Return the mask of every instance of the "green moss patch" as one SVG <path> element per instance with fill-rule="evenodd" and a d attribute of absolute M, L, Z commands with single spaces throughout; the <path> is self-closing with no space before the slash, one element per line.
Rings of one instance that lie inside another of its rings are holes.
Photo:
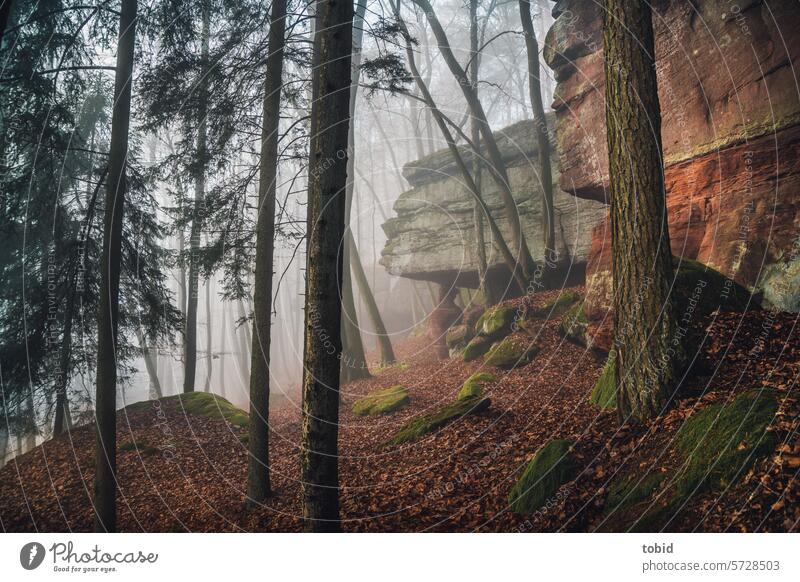
<path fill-rule="evenodd" d="M 129 413 L 140 412 L 157 409 L 162 407 L 166 408 L 177 406 L 180 411 L 199 416 L 223 419 L 232 424 L 245 428 L 249 426 L 249 415 L 244 411 L 238 408 L 221 396 L 212 393 L 202 392 L 191 392 L 161 398 L 158 402 L 154 400 L 146 400 L 129 405 L 124 410 Z M 272 396 L 280 397 L 277 395 L 271 395 L 270 402 L 274 401 Z"/>
<path fill-rule="evenodd" d="M 566 290 L 554 298 L 544 303 L 541 307 L 536 310 L 536 315 L 543 317 L 555 317 L 566 313 L 572 306 L 580 301 L 582 297 L 579 293 L 571 290 Z"/>
<path fill-rule="evenodd" d="M 604 409 L 612 409 L 616 408 L 616 361 L 615 351 L 612 349 L 608 356 L 607 360 L 594 388 L 591 393 L 589 402 L 597 405 Z"/>
<path fill-rule="evenodd" d="M 392 412 L 400 409 L 408 405 L 410 400 L 407 390 L 401 385 L 396 385 L 389 388 L 376 391 L 359 400 L 354 403 L 352 409 L 355 414 L 360 415 L 374 415 Z"/>
<path fill-rule="evenodd" d="M 490 404 L 490 399 L 477 396 L 460 399 L 432 414 L 422 416 L 412 420 L 403 427 L 387 444 L 392 445 L 401 444 L 415 440 L 444 426 L 457 419 L 470 414 L 477 414 L 487 409 Z"/>
<path fill-rule="evenodd" d="M 587 337 L 588 323 L 584 310 L 583 303 L 575 303 L 565 312 L 560 325 L 560 330 L 563 335 L 570 340 L 584 347 L 588 345 Z"/>
<path fill-rule="evenodd" d="M 467 344 L 462 353 L 463 359 L 466 362 L 472 361 L 488 352 L 492 345 L 492 341 L 487 338 L 483 337 L 475 337 Z"/>
<path fill-rule="evenodd" d="M 448 348 L 452 349 L 461 347 L 471 340 L 474 334 L 468 326 L 464 325 L 458 325 L 449 329 L 446 335 L 446 341 Z"/>
<path fill-rule="evenodd" d="M 678 494 L 684 495 L 730 485 L 737 477 L 747 472 L 757 459 L 771 452 L 775 446 L 775 438 L 767 429 L 774 418 L 777 407 L 777 401 L 770 395 L 742 394 L 729 403 L 708 406 L 689 417 L 679 430 L 676 442 L 678 450 L 687 460 L 677 484 Z"/>
<path fill-rule="evenodd" d="M 571 442 L 566 440 L 552 440 L 538 450 L 509 494 L 508 501 L 513 512 L 522 515 L 531 514 L 540 508 L 551 499 L 562 485 L 574 479 L 579 471 L 579 466 L 570 453 Z"/>
<path fill-rule="evenodd" d="M 486 356 L 485 361 L 486 365 L 509 369 L 523 366 L 530 362 L 540 351 L 538 346 L 527 343 L 522 340 L 515 338 L 506 338 L 492 347 Z"/>
<path fill-rule="evenodd" d="M 484 385 L 496 381 L 495 375 L 483 372 L 479 372 L 469 377 L 462 386 L 457 396 L 457 400 L 462 400 L 468 398 L 482 396 Z"/>
<path fill-rule="evenodd" d="M 475 328 L 477 335 L 491 339 L 498 339 L 508 334 L 516 317 L 517 311 L 514 307 L 507 307 L 497 306 L 486 310 L 477 321 Z"/>
<path fill-rule="evenodd" d="M 654 472 L 642 478 L 632 475 L 617 478 L 611 483 L 605 505 L 606 512 L 611 512 L 623 509 L 637 504 L 644 501 L 648 501 L 651 497 L 659 488 L 665 479 L 665 473 Z"/>

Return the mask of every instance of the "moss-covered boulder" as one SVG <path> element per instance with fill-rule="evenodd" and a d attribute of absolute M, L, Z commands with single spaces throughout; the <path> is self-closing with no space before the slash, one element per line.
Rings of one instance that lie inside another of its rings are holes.
<path fill-rule="evenodd" d="M 583 347 L 588 347 L 589 341 L 587 336 L 588 326 L 588 320 L 585 314 L 584 307 L 582 302 L 578 302 L 574 304 L 565 312 L 559 327 L 561 332 L 566 338 Z"/>
<path fill-rule="evenodd" d="M 457 325 L 459 326 L 454 326 L 449 329 L 446 335 L 446 342 L 449 349 L 453 350 L 464 346 L 471 340 L 474 335 L 473 330 L 466 325 Z"/>
<path fill-rule="evenodd" d="M 158 400 L 146 400 L 129 405 L 123 411 L 134 412 L 155 408 L 168 408 L 178 413 L 183 412 L 193 415 L 222 419 L 234 425 L 245 428 L 249 426 L 249 415 L 221 396 L 206 392 L 190 392 L 162 398 Z"/>
<path fill-rule="evenodd" d="M 540 351 L 539 347 L 531 344 L 529 340 L 527 341 L 517 337 L 507 337 L 493 346 L 488 352 L 484 361 L 486 365 L 498 367 L 505 369 L 511 369 L 523 366 L 529 363 Z"/>
<path fill-rule="evenodd" d="M 410 401 L 408 393 L 405 387 L 401 385 L 396 385 L 389 388 L 373 392 L 355 402 L 352 408 L 353 412 L 358 415 L 374 415 L 392 412 L 400 409 L 408 405 Z"/>
<path fill-rule="evenodd" d="M 397 434 L 386 444 L 391 445 L 397 445 L 415 440 L 426 434 L 430 433 L 447 424 L 466 415 L 481 413 L 490 406 L 490 399 L 479 396 L 474 396 L 457 400 L 432 414 L 422 416 L 412 420 L 399 430 Z"/>
<path fill-rule="evenodd" d="M 522 515 L 531 514 L 543 506 L 547 501 L 553 497 L 562 485 L 574 479 L 579 471 L 579 466 L 570 453 L 571 442 L 566 440 L 555 440 L 549 442 L 540 448 L 529 463 L 522 475 L 509 494 L 508 501 L 512 511 Z"/>
<path fill-rule="evenodd" d="M 483 389 L 486 384 L 497 381 L 496 380 L 495 376 L 489 373 L 483 372 L 478 372 L 467 379 L 462 386 L 457 396 L 457 400 L 461 400 L 473 397 L 478 397 L 483 395 Z"/>
<path fill-rule="evenodd" d="M 486 310 L 477 321 L 475 328 L 476 334 L 479 336 L 495 340 L 506 335 L 510 332 L 515 319 L 517 315 L 517 309 L 513 307 L 496 306 Z"/>
<path fill-rule="evenodd" d="M 463 350 L 462 355 L 465 362 L 473 361 L 488 352 L 492 345 L 492 341 L 488 338 L 479 336 L 474 338 L 467 344 Z"/>
<path fill-rule="evenodd" d="M 604 409 L 612 409 L 616 408 L 616 357 L 615 352 L 613 348 L 609 354 L 600 376 L 589 398 L 590 403 L 595 404 Z"/>
<path fill-rule="evenodd" d="M 738 477 L 746 473 L 756 460 L 770 453 L 775 448 L 775 437 L 767 429 L 773 421 L 778 404 L 771 395 L 742 394 L 729 403 L 708 406 L 689 417 L 680 428 L 676 441 L 677 449 L 687 461 L 676 485 L 679 495 L 690 495 L 696 492 L 728 486 Z"/>
<path fill-rule="evenodd" d="M 659 472 L 652 472 L 645 476 L 631 475 L 620 476 L 614 479 L 610 485 L 604 508 L 605 514 L 627 508 L 642 502 L 648 502 L 664 481 L 667 475 Z"/>
<path fill-rule="evenodd" d="M 535 310 L 535 314 L 540 317 L 557 317 L 567 312 L 572 306 L 581 301 L 582 298 L 580 294 L 572 290 L 565 290 L 554 298 L 544 303 L 542 306 Z"/>

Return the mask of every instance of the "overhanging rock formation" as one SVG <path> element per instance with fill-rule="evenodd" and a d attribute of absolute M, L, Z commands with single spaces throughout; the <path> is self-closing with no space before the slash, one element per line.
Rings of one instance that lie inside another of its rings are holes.
<path fill-rule="evenodd" d="M 673 255 L 701 261 L 763 297 L 765 304 L 781 309 L 800 311 L 800 94 L 795 76 L 800 64 L 800 5 L 796 2 L 659 0 L 653 4 L 655 39 L 669 223 Z M 547 36 L 544 54 L 558 81 L 554 101 L 561 188 L 580 198 L 605 201 L 608 190 L 601 3 L 578 0 L 559 0 L 552 13 L 556 19 Z M 595 228 L 587 271 L 587 318 L 608 347 L 611 323 L 610 229 L 607 219 Z"/>
<path fill-rule="evenodd" d="M 449 151 L 444 149 L 405 166 L 403 174 L 412 188 L 399 196 L 394 206 L 396 215 L 382 225 L 388 239 L 380 262 L 393 275 L 476 289 L 479 283 L 477 245 L 474 224 L 474 201 L 462 180 Z M 538 156 L 533 121 L 526 120 L 496 132 L 497 141 L 508 170 L 509 178 L 523 229 L 534 260 L 543 262 L 542 191 L 538 168 Z M 582 273 L 589 255 L 592 229 L 605 218 L 606 210 L 604 203 L 577 198 L 560 190 L 558 164 L 554 160 L 553 167 L 556 244 L 559 260 L 572 265 L 573 272 Z M 507 242 L 512 245 L 505 210 L 497 187 L 485 167 L 481 175 L 483 196 Z M 492 284 L 503 288 L 508 281 L 508 273 L 496 248 L 491 242 L 490 232 L 484 218 L 487 260 Z M 464 151 L 465 162 L 471 167 L 471 154 Z"/>

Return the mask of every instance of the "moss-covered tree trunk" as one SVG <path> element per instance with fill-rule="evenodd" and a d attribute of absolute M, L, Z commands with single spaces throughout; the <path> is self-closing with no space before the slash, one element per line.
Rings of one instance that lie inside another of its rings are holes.
<path fill-rule="evenodd" d="M 197 322 L 199 283 L 199 260 L 200 244 L 205 208 L 205 161 L 207 149 L 207 113 L 208 89 L 205 74 L 201 73 L 198 83 L 198 109 L 197 113 L 198 131 L 196 141 L 196 164 L 194 180 L 194 198 L 192 222 L 190 233 L 190 253 L 188 275 L 188 292 L 185 324 L 184 355 L 184 380 L 183 391 L 187 393 L 195 390 L 197 354 Z M 210 30 L 210 0 L 204 0 L 202 10 L 201 51 L 201 62 L 204 72 L 208 65 Z"/>
<path fill-rule="evenodd" d="M 529 0 L 519 0 L 520 17 L 525 38 L 528 66 L 529 91 L 533 115 L 538 148 L 539 168 L 539 176 L 542 188 L 542 229 L 544 248 L 544 265 L 542 283 L 546 285 L 554 283 L 553 278 L 554 270 L 557 265 L 557 256 L 555 246 L 555 226 L 552 175 L 550 156 L 550 144 L 542 96 L 542 87 L 540 75 L 539 48 L 532 21 Z"/>
<path fill-rule="evenodd" d="M 353 10 L 352 2 L 321 0 L 316 3 L 316 27 L 314 55 L 308 202 L 306 293 L 301 462 L 303 510 L 306 531 L 339 531 L 338 442 L 339 381 L 341 346 L 341 291 L 342 257 L 339 250 L 345 234 L 345 199 L 349 120 Z"/>
<path fill-rule="evenodd" d="M 645 419 L 658 415 L 675 388 L 682 359 L 674 309 L 669 294 L 670 284 L 673 274 L 667 220 L 661 145 L 661 118 L 654 61 L 654 38 L 649 4 L 636 0 L 607 0 L 604 15 L 605 89 L 610 181 L 615 342 L 617 369 L 617 403 L 621 421 L 631 417 Z"/>
<path fill-rule="evenodd" d="M 248 468 L 247 497 L 250 504 L 262 503 L 271 493 L 269 466 L 269 411 L 271 326 L 274 259 L 275 213 L 279 154 L 278 150 L 279 142 L 281 98 L 286 21 L 286 0 L 274 0 L 270 20 L 266 83 L 263 104 L 259 185 L 259 210 L 256 231 L 257 240 L 254 291 L 254 315 L 252 336 L 250 386 L 249 464 Z"/>
<path fill-rule="evenodd" d="M 117 380 L 116 357 L 119 305 L 119 289 L 123 214 L 126 192 L 126 163 L 128 143 L 137 4 L 136 0 L 123 0 L 121 5 L 120 28 L 117 54 L 109 162 L 106 189 L 98 320 L 98 339 L 95 412 L 96 422 L 95 473 L 93 492 L 93 502 L 95 514 L 94 530 L 112 532 L 116 530 L 116 386 Z"/>

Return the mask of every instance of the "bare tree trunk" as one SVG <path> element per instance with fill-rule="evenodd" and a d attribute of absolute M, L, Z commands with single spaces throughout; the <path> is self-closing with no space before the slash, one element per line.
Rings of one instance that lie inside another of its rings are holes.
<path fill-rule="evenodd" d="M 211 381 L 213 370 L 213 344 L 212 340 L 213 336 L 213 328 L 211 307 L 212 285 L 213 282 L 211 276 L 206 280 L 205 308 L 206 330 L 206 357 L 207 361 L 206 368 L 206 377 L 204 389 L 205 392 L 211 392 Z"/>
<path fill-rule="evenodd" d="M 663 171 L 660 104 L 658 99 L 652 19 L 650 4 L 636 0 L 607 0 L 604 13 L 605 91 L 609 157 L 614 313 L 618 414 L 623 423 L 631 417 L 642 420 L 659 415 L 676 390 L 684 354 L 669 290 L 674 275 L 668 229 Z"/>
<path fill-rule="evenodd" d="M 219 391 L 223 397 L 228 398 L 226 371 L 227 347 L 227 343 L 229 331 L 228 326 L 228 308 L 225 302 L 221 300 L 220 305 L 222 314 L 221 323 L 221 345 L 220 352 L 221 352 L 219 369 L 220 383 Z"/>
<path fill-rule="evenodd" d="M 542 99 L 540 75 L 539 49 L 533 26 L 529 0 L 519 0 L 519 8 L 526 46 L 528 65 L 529 89 L 538 146 L 538 154 L 540 165 L 540 179 L 542 187 L 542 221 L 545 267 L 542 271 L 543 275 L 543 283 L 547 285 L 553 282 L 553 270 L 557 265 L 558 258 L 555 247 L 555 229 L 552 174 L 550 156 L 550 144 L 548 131 Z"/>
<path fill-rule="evenodd" d="M 360 290 L 365 301 L 367 310 L 374 327 L 380 350 L 381 358 L 381 364 L 386 365 L 393 363 L 396 360 L 391 342 L 374 296 L 371 290 L 365 273 L 362 265 L 357 247 L 351 231 L 348 231 L 347 238 L 350 239 L 351 251 L 351 261 L 352 269 Z"/>
<path fill-rule="evenodd" d="M 128 144 L 137 0 L 122 0 L 116 67 L 108 174 L 106 195 L 101 268 L 100 299 L 98 317 L 98 342 L 95 409 L 96 419 L 95 473 L 94 488 L 95 531 L 116 531 L 116 354 L 119 302 L 119 288 L 123 215 L 126 191 L 126 163 Z"/>
<path fill-rule="evenodd" d="M 136 333 L 140 348 L 148 375 L 150 386 L 150 397 L 163 398 L 163 393 L 158 375 L 157 362 L 153 355 L 154 349 L 148 346 L 147 339 L 140 329 L 136 329 Z"/>
<path fill-rule="evenodd" d="M 357 379 L 370 377 L 363 342 L 360 331 L 350 268 L 353 260 L 351 238 L 346 236 L 343 246 L 342 302 L 343 306 L 342 334 L 343 352 L 341 371 L 341 383 L 347 383 Z M 350 220 L 354 189 L 354 118 L 360 68 L 361 45 L 363 34 L 363 19 L 366 8 L 366 0 L 360 0 L 356 8 L 353 35 L 353 53 L 351 57 L 352 79 L 349 94 L 349 106 L 350 124 L 348 136 L 348 153 L 345 219 L 349 233 Z"/>
<path fill-rule="evenodd" d="M 263 104 L 259 185 L 259 211 L 256 229 L 257 240 L 254 291 L 254 313 L 251 356 L 250 393 L 249 459 L 247 489 L 248 505 L 261 504 L 271 493 L 269 466 L 269 412 L 272 297 L 273 287 L 276 190 L 278 176 L 280 115 L 286 20 L 286 0 L 273 0 L 271 12 L 265 90 Z"/>
<path fill-rule="evenodd" d="M 475 202 L 473 217 L 476 236 L 476 246 L 478 262 L 479 287 L 483 294 L 487 305 L 493 305 L 495 301 L 491 288 L 487 281 L 488 270 L 481 204 Z M 479 0 L 470 0 L 470 51 L 471 55 L 470 74 L 470 80 L 476 95 L 478 94 L 480 59 L 477 9 Z M 473 158 L 472 171 L 477 190 L 482 191 L 481 175 L 482 167 L 480 139 L 480 126 L 473 117 L 471 123 L 471 139 L 475 147 Z"/>
<path fill-rule="evenodd" d="M 342 258 L 338 250 L 345 234 L 345 194 L 347 179 L 346 153 L 348 148 L 349 87 L 351 78 L 352 26 L 354 14 L 352 2 L 317 1 L 317 25 L 314 46 L 314 64 L 308 202 L 306 296 L 301 473 L 305 527 L 308 531 L 339 531 L 338 436 L 339 383 L 341 344 L 341 290 Z"/>
<path fill-rule="evenodd" d="M 197 353 L 197 317 L 199 286 L 199 269 L 197 256 L 199 252 L 203 222 L 205 198 L 205 159 L 207 151 L 207 115 L 208 89 L 205 74 L 201 73 L 198 83 L 198 109 L 197 113 L 198 131 L 196 144 L 197 166 L 195 178 L 195 195 L 190 240 L 190 253 L 187 310 L 185 332 L 184 367 L 184 393 L 194 392 L 195 388 Z M 204 71 L 208 65 L 210 26 L 210 7 L 209 0 L 204 0 L 202 9 L 201 60 Z"/>

